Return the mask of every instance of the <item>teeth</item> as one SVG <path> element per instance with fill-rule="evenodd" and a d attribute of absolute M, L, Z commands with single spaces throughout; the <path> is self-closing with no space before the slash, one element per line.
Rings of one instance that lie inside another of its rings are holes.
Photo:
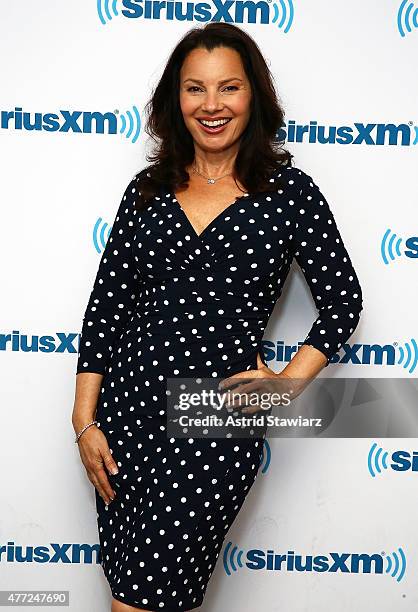
<path fill-rule="evenodd" d="M 214 127 L 218 126 L 223 125 L 229 121 L 230 120 L 229 118 L 227 119 L 219 120 L 215 121 L 199 120 L 201 123 L 205 125 L 210 127 Z"/>

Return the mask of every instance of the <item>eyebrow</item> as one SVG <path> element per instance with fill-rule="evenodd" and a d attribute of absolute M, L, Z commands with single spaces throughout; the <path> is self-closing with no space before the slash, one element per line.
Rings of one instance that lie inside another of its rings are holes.
<path fill-rule="evenodd" d="M 233 80 L 237 80 L 241 81 L 243 80 L 237 77 L 232 77 L 230 78 L 229 78 L 219 81 L 219 84 L 223 84 Z M 201 80 L 190 78 L 188 78 L 183 81 L 183 82 L 192 81 L 201 84 L 205 83 Z"/>

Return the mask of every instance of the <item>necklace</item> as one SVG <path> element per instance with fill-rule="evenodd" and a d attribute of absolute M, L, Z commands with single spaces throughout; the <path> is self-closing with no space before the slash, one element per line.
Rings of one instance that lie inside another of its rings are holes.
<path fill-rule="evenodd" d="M 211 178 L 206 176 L 197 170 L 196 165 L 195 163 L 192 168 L 194 172 L 207 179 L 208 184 L 213 184 L 219 180 L 223 178 L 232 174 L 233 173 L 229 173 L 224 175 L 220 177 L 215 178 Z"/>

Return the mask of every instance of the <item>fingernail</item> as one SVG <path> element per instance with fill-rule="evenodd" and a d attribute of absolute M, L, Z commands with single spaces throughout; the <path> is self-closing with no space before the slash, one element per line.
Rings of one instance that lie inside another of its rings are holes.
<path fill-rule="evenodd" d="M 111 471 L 112 475 L 116 475 L 118 473 L 118 469 L 116 468 L 112 468 Z"/>

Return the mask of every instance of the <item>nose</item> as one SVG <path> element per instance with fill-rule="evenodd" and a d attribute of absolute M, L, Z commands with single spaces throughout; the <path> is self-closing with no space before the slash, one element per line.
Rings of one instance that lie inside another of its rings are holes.
<path fill-rule="evenodd" d="M 218 111 L 222 108 L 222 104 L 220 99 L 220 95 L 217 91 L 207 90 L 206 94 L 202 103 L 202 110 L 211 113 Z"/>

